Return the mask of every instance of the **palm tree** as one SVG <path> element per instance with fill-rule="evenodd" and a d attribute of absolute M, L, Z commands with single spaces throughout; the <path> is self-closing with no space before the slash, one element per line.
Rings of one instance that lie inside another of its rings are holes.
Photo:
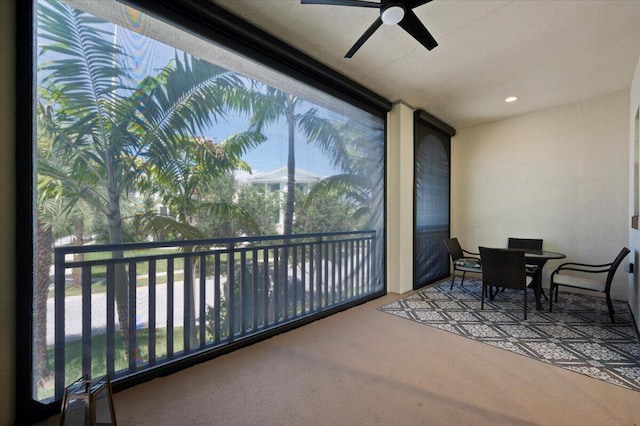
<path fill-rule="evenodd" d="M 152 158 L 160 158 L 169 146 L 174 146 L 194 131 L 203 134 L 228 107 L 240 109 L 246 100 L 241 98 L 243 83 L 233 73 L 196 58 L 176 55 L 172 62 L 154 76 L 148 76 L 138 83 L 130 81 L 125 53 L 110 41 L 113 37 L 108 24 L 92 16 L 58 2 L 50 2 L 38 9 L 39 37 L 46 43 L 41 50 L 40 55 L 50 54 L 54 59 L 40 66 L 46 91 L 41 96 L 53 111 L 50 124 L 54 132 L 52 149 L 67 160 L 67 171 L 45 166 L 38 171 L 62 182 L 66 196 L 76 200 L 84 200 L 107 217 L 109 244 L 124 243 L 121 198 L 134 190 L 135 184 Z M 124 265 L 120 264 L 115 273 L 116 299 L 119 322 L 128 355 L 135 355 L 136 348 L 128 348 L 128 281 Z M 113 258 L 123 258 L 123 252 L 113 252 Z"/>
<path fill-rule="evenodd" d="M 145 233 L 157 234 L 160 230 L 164 233 L 171 233 L 175 239 L 189 240 L 202 239 L 207 237 L 197 226 L 197 214 L 204 211 L 214 216 L 233 217 L 251 229 L 256 229 L 257 225 L 250 215 L 228 202 L 218 203 L 206 202 L 201 195 L 217 190 L 214 186 L 222 177 L 240 169 L 250 171 L 249 166 L 239 157 L 245 150 L 263 142 L 265 138 L 262 134 L 255 132 L 243 132 L 235 135 L 220 143 L 201 137 L 187 137 L 178 141 L 174 145 L 155 150 L 141 182 L 141 190 L 147 193 L 157 194 L 163 204 L 169 208 L 172 216 L 160 215 L 152 211 L 137 216 L 136 225 Z M 190 339 L 191 345 L 197 344 L 198 335 L 195 320 L 195 289 L 191 292 L 190 305 Z M 192 267 L 191 277 L 196 277 L 197 258 L 191 256 L 192 262 L 184 267 Z M 194 247 L 184 247 L 185 252 L 191 252 Z M 197 282 L 194 278 L 192 286 Z"/>
<path fill-rule="evenodd" d="M 360 129 L 358 122 L 348 122 L 335 125 L 342 137 L 331 151 L 333 162 L 344 172 L 323 179 L 312 187 L 302 206 L 303 211 L 312 204 L 326 197 L 341 197 L 352 206 L 352 216 L 356 221 L 367 222 L 371 219 L 371 213 L 372 205 L 377 202 L 372 197 L 380 192 L 373 189 L 379 187 L 383 178 L 383 165 L 379 163 L 384 154 L 380 152 L 383 148 L 374 138 L 375 143 L 370 143 L 371 129 Z M 375 225 L 367 223 L 364 228 L 375 227 Z M 383 128 L 373 130 L 382 133 Z"/>
<path fill-rule="evenodd" d="M 275 123 L 282 119 L 286 121 L 288 146 L 287 171 L 287 179 L 283 231 L 283 235 L 293 234 L 293 221 L 295 205 L 295 169 L 296 165 L 295 148 L 295 138 L 296 130 L 301 131 L 308 141 L 315 143 L 325 152 L 335 152 L 334 148 L 339 144 L 340 136 L 334 125 L 330 120 L 320 117 L 317 108 L 308 104 L 302 99 L 272 87 L 267 87 L 261 92 L 261 96 L 256 96 L 253 105 L 254 113 L 251 119 L 252 128 L 259 132 L 267 125 Z M 307 109 L 301 113 L 299 109 Z"/>
<path fill-rule="evenodd" d="M 69 217 L 73 218 L 73 226 L 76 236 L 84 230 L 85 206 L 65 197 L 63 185 L 58 181 L 45 174 L 38 174 L 37 181 L 37 220 L 36 243 L 36 276 L 34 292 L 34 344 L 35 352 L 34 356 L 35 366 L 34 370 L 38 383 L 42 384 L 50 374 L 46 337 L 47 315 L 47 303 L 51 281 L 50 270 L 52 265 L 54 246 L 54 234 L 61 232 L 61 228 L 66 228 Z M 40 169 L 55 168 L 65 171 L 65 161 L 52 151 L 52 136 L 51 129 L 46 127 L 50 120 L 47 116 L 50 112 L 41 105 L 37 106 L 37 150 L 38 164 Z M 76 278 L 74 273 L 74 286 Z"/>
<path fill-rule="evenodd" d="M 235 170 L 250 171 L 250 167 L 240 158 L 247 150 L 260 144 L 266 139 L 260 132 L 246 131 L 231 136 L 220 144 L 203 137 L 187 137 L 170 146 L 163 147 L 149 154 L 149 164 L 146 168 L 140 188 L 144 192 L 156 194 L 165 206 L 169 208 L 177 223 L 192 226 L 192 235 L 186 227 L 171 229 L 170 220 L 164 216 L 166 221 L 163 229 L 173 231 L 179 238 L 186 239 L 205 238 L 197 228 L 197 213 L 204 210 L 211 214 L 229 217 L 230 216 L 243 220 L 245 225 L 255 227 L 252 217 L 247 215 L 230 202 L 220 203 L 207 203 L 202 195 L 214 190 L 220 179 L 231 174 Z M 147 230 L 153 231 L 154 225 L 147 220 Z M 147 219 L 154 216 L 147 213 Z"/>
<path fill-rule="evenodd" d="M 50 280 L 50 268 L 52 264 L 52 259 L 54 242 L 52 226 L 52 218 L 47 213 L 46 203 L 39 203 L 37 225 L 36 254 L 36 278 L 34 308 L 34 347 L 35 351 L 34 358 L 35 362 L 34 371 L 34 376 L 40 381 L 44 380 L 50 374 L 46 343 L 46 325 L 47 303 Z"/>
<path fill-rule="evenodd" d="M 300 98 L 272 87 L 267 86 L 256 95 L 253 100 L 253 115 L 251 119 L 251 128 L 260 131 L 267 125 L 275 123 L 282 119 L 286 122 L 287 130 L 288 152 L 287 161 L 287 182 L 285 196 L 285 206 L 283 222 L 283 235 L 293 234 L 293 223 L 295 204 L 295 170 L 296 166 L 295 147 L 295 140 L 296 130 L 300 131 L 308 141 L 312 141 L 323 151 L 330 152 L 339 144 L 340 136 L 332 122 L 318 114 L 318 109 Z M 289 282 L 288 275 L 288 261 L 280 261 L 278 271 L 278 282 L 279 294 L 272 294 L 270 302 L 274 316 L 281 313 L 274 313 L 275 299 L 282 299 L 287 286 L 297 284 Z M 288 259 L 288 250 L 285 246 L 283 253 L 283 258 Z M 285 310 L 290 308 L 284 306 Z"/>
<path fill-rule="evenodd" d="M 47 304 L 50 282 L 50 269 L 52 265 L 54 244 L 54 228 L 58 223 L 58 219 L 65 210 L 73 209 L 69 206 L 62 205 L 63 198 L 61 193 L 62 188 L 58 181 L 40 173 L 37 178 L 37 213 L 35 286 L 34 291 L 34 359 L 35 363 L 34 372 L 38 382 L 42 383 L 50 374 L 47 352 L 46 332 L 47 320 Z M 46 125 L 48 121 L 46 115 L 51 112 L 38 104 L 37 112 L 38 116 L 37 124 L 37 154 L 39 167 L 45 167 L 49 164 L 57 162 L 60 168 L 62 164 L 52 152 L 51 132 Z"/>

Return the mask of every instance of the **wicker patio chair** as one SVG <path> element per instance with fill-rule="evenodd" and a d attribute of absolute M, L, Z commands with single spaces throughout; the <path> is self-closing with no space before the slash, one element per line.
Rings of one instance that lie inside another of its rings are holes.
<path fill-rule="evenodd" d="M 543 239 L 516 238 L 508 237 L 508 248 L 530 249 L 533 250 L 542 250 L 543 244 Z"/>
<path fill-rule="evenodd" d="M 611 300 L 610 291 L 613 278 L 619 266 L 630 251 L 625 246 L 611 263 L 603 264 L 566 263 L 562 264 L 551 274 L 550 283 L 550 311 L 552 313 L 554 289 L 556 304 L 558 300 L 559 287 L 563 286 L 598 292 L 605 293 L 607 304 L 611 322 L 615 324 L 614 308 Z M 606 278 L 602 276 L 593 278 L 588 274 L 606 274 Z M 564 271 L 571 271 L 575 274 L 568 274 Z"/>
<path fill-rule="evenodd" d="M 450 289 L 450 291 L 453 287 L 456 271 L 462 271 L 462 277 L 461 286 L 464 282 L 465 274 L 469 272 L 481 273 L 481 263 L 478 257 L 479 253 L 475 253 L 462 249 L 457 238 L 451 238 L 443 240 L 449 252 L 453 266 L 453 271 Z"/>
<path fill-rule="evenodd" d="M 538 250 L 543 250 L 543 239 L 518 238 L 508 237 L 508 248 L 513 249 Z M 535 279 L 539 268 L 543 267 L 547 260 L 537 260 L 530 259 L 526 265 L 527 270 L 527 274 Z M 542 294 L 546 300 L 548 299 L 542 288 L 541 287 Z"/>
<path fill-rule="evenodd" d="M 524 296 L 524 319 L 527 320 L 527 289 L 533 282 L 533 278 L 526 275 L 525 258 L 524 251 L 479 247 L 482 266 L 482 283 L 483 287 L 481 305 L 481 309 L 484 309 L 484 304 L 485 294 L 488 292 L 493 300 L 497 294 L 497 288 L 506 288 L 510 289 L 523 290 Z M 491 289 L 496 288 L 495 294 Z"/>

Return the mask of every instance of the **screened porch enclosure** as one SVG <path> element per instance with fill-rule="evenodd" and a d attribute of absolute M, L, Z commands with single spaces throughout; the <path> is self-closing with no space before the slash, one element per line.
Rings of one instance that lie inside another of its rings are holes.
<path fill-rule="evenodd" d="M 300 81 L 280 69 L 273 69 L 223 43 L 217 29 L 192 31 L 135 5 L 146 2 L 63 0 L 33 0 L 37 40 L 32 113 L 34 118 L 32 220 L 31 287 L 20 294 L 32 304 L 25 327 L 25 356 L 20 368 L 29 381 L 21 396 L 33 410 L 54 411 L 67 385 L 84 375 L 93 378 L 108 375 L 117 390 L 184 368 L 382 295 L 385 291 L 384 241 L 385 205 L 385 111 L 350 98 L 343 89 L 336 97 L 320 81 Z M 275 175 L 279 178 L 256 186 L 249 177 Z M 192 6 L 206 8 L 202 2 L 188 2 Z"/>

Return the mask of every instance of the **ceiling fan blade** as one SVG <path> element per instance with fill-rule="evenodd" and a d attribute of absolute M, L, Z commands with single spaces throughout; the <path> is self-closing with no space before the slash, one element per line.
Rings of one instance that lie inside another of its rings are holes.
<path fill-rule="evenodd" d="M 351 58 L 356 52 L 377 29 L 382 25 L 382 21 L 379 16 L 373 23 L 358 40 L 348 52 L 345 56 L 345 58 Z"/>
<path fill-rule="evenodd" d="M 418 7 L 427 3 L 431 2 L 433 0 L 409 0 L 408 3 L 408 7 L 411 9 Z"/>
<path fill-rule="evenodd" d="M 411 35 L 430 51 L 434 48 L 439 45 L 434 38 L 424 25 L 420 21 L 412 10 L 407 10 L 404 17 L 398 24 L 401 27 Z"/>
<path fill-rule="evenodd" d="M 380 3 L 361 0 L 301 0 L 301 4 L 314 4 L 327 5 L 346 6 L 361 7 L 376 8 L 380 9 Z"/>

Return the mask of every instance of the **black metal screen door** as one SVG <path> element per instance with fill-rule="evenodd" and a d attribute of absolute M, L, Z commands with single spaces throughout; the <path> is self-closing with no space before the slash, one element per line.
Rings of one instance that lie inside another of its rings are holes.
<path fill-rule="evenodd" d="M 419 120 L 415 120 L 415 127 L 414 218 L 414 290 L 443 278 L 449 275 L 449 256 L 442 239 L 449 237 L 450 227 L 450 165 L 451 141 L 450 136 Z"/>

